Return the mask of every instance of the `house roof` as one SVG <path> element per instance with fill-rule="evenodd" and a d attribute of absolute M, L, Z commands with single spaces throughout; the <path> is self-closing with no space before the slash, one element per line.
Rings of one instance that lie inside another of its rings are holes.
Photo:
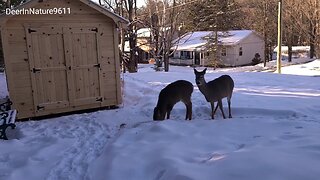
<path fill-rule="evenodd" d="M 141 28 L 137 30 L 137 37 L 140 38 L 150 38 L 152 33 L 151 30 L 151 28 Z M 170 27 L 164 27 L 166 28 L 161 27 L 163 28 L 159 28 L 160 33 L 161 32 L 170 30 Z"/>
<path fill-rule="evenodd" d="M 91 0 L 77 0 L 98 11 L 112 19 L 115 23 L 128 24 L 129 22 L 128 20 L 122 17 L 107 9 L 101 6 L 95 2 Z M 38 0 L 27 0 L 26 2 L 22 4 L 15 8 L 16 9 L 29 8 L 33 7 L 39 3 L 43 3 Z M 5 21 L 9 18 L 13 16 L 11 15 L 7 15 L 1 14 L 0 17 L 0 24 Z M 43 0 L 43 2 L 47 1 L 48 0 Z"/>
<path fill-rule="evenodd" d="M 142 50 L 146 52 L 150 52 L 152 49 L 151 45 L 149 41 L 143 38 L 141 39 L 137 39 L 137 44 L 136 46 Z M 129 41 L 125 41 L 124 50 L 124 52 L 130 52 L 130 48 Z"/>
<path fill-rule="evenodd" d="M 173 41 L 174 47 L 173 45 L 172 49 L 177 50 L 200 50 L 204 49 L 204 45 L 207 44 L 208 40 L 207 40 L 209 36 L 214 36 L 214 32 L 212 31 L 194 31 L 196 32 L 191 32 L 187 33 Z M 239 44 L 242 40 L 249 36 L 250 34 L 255 33 L 253 30 L 230 30 L 232 31 L 224 32 L 218 32 L 218 41 L 220 45 L 230 46 Z"/>
<path fill-rule="evenodd" d="M 139 37 L 143 38 L 147 38 L 151 37 L 151 29 L 149 28 L 140 28 L 142 29 L 138 29 L 137 31 L 137 35 L 138 39 Z"/>

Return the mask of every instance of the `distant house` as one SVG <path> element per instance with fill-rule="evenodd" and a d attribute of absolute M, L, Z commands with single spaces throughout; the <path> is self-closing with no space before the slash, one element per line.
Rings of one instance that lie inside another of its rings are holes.
<path fill-rule="evenodd" d="M 141 63 L 146 63 L 151 57 L 151 50 L 152 50 L 150 42 L 151 40 L 151 35 L 150 28 L 142 28 L 138 30 L 137 31 L 137 44 L 138 62 Z M 130 51 L 129 41 L 126 41 L 125 43 L 125 47 L 124 51 L 125 53 L 129 53 Z"/>
<path fill-rule="evenodd" d="M 218 32 L 218 50 L 217 54 L 219 58 L 219 64 L 226 66 L 239 66 L 244 65 L 251 64 L 253 59 L 257 53 L 260 55 L 262 62 L 264 59 L 264 39 L 259 35 L 255 32 L 251 30 L 231 30 L 233 31 L 222 32 Z M 208 37 L 213 35 L 214 31 L 197 31 L 187 33 L 182 36 L 174 41 L 174 46 L 170 49 L 174 52 L 172 57 L 170 59 L 170 64 L 191 65 L 198 65 L 203 66 L 210 65 L 209 57 L 210 55 L 206 49 L 206 45 L 208 42 Z"/>
<path fill-rule="evenodd" d="M 149 60 L 155 56 L 155 42 L 152 42 L 151 34 L 152 36 L 151 28 L 141 28 L 137 30 L 137 47 L 136 45 L 138 56 L 138 62 L 141 63 L 145 63 Z M 125 43 L 125 47 L 124 52 L 128 54 L 130 51 L 129 41 L 126 41 Z M 178 33 L 179 32 L 175 31 L 173 33 L 173 39 L 178 38 Z M 169 27 L 165 29 L 167 30 L 171 29 Z M 163 27 L 162 30 L 164 29 Z"/>
<path fill-rule="evenodd" d="M 292 46 L 292 58 L 298 58 L 305 57 L 309 57 L 310 53 L 310 46 Z M 287 59 L 288 55 L 288 46 L 282 46 L 281 50 L 282 54 L 282 60 L 283 60 Z M 276 59 L 277 55 L 278 47 L 277 45 L 274 49 L 272 59 Z"/>

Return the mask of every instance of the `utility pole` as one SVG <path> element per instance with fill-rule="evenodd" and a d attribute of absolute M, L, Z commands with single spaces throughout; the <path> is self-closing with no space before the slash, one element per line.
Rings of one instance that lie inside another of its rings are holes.
<path fill-rule="evenodd" d="M 277 57 L 277 73 L 281 74 L 281 64 L 282 54 L 281 50 L 282 46 L 282 0 L 279 0 L 278 3 L 278 40 Z"/>
<path fill-rule="evenodd" d="M 264 8 L 263 12 L 264 16 L 264 32 L 263 30 L 264 38 L 264 42 L 265 40 L 264 47 L 264 51 L 265 55 L 264 60 L 264 67 L 266 67 L 266 64 L 268 60 L 269 62 L 269 58 L 268 43 L 269 45 L 268 40 L 268 31 L 267 33 L 268 29 L 267 27 L 268 19 L 267 14 L 268 4 L 267 0 L 264 0 Z"/>

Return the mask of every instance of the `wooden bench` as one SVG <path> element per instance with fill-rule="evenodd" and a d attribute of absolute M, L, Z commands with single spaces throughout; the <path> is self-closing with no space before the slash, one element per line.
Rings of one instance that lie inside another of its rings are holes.
<path fill-rule="evenodd" d="M 11 127 L 13 130 L 16 126 L 15 124 L 16 114 L 16 110 L 10 110 L 10 108 L 12 104 L 12 102 L 8 100 L 7 102 L 0 104 L 0 139 L 8 140 L 6 133 L 6 129 L 9 127 Z"/>

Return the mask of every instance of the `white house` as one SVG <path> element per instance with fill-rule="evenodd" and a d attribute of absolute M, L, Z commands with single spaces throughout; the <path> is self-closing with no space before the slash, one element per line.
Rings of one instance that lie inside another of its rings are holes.
<path fill-rule="evenodd" d="M 234 30 L 226 32 L 218 32 L 218 54 L 220 65 L 231 66 L 238 66 L 250 64 L 252 63 L 252 60 L 257 52 L 260 56 L 262 62 L 264 59 L 264 39 L 259 35 L 255 32 L 251 30 Z M 177 39 L 173 41 L 174 46 L 170 49 L 174 51 L 173 55 L 170 59 L 170 64 L 193 65 L 199 65 L 203 66 L 210 65 L 209 56 L 210 55 L 206 50 L 206 45 L 208 42 L 208 36 L 214 37 L 213 31 L 198 31 L 187 33 Z"/>

